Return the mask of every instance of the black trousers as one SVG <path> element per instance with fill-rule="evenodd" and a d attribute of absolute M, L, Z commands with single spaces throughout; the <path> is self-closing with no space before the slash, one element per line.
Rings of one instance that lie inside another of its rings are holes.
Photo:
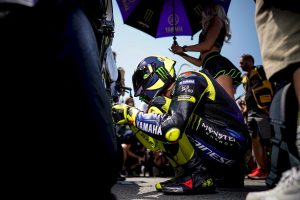
<path fill-rule="evenodd" d="M 39 2 L 34 8 L 0 3 L 0 48 L 1 106 L 1 134 L 4 138 L 1 162 L 5 169 L 3 172 L 8 179 L 3 179 L 6 186 L 14 191 L 11 195 L 18 195 L 32 197 L 62 196 L 77 197 L 83 194 L 86 198 L 90 195 L 96 198 L 105 199 L 116 180 L 117 174 L 117 150 L 115 136 L 113 130 L 110 102 L 100 78 L 99 67 L 101 63 L 99 59 L 96 40 L 90 22 L 78 3 L 72 0 L 56 1 L 52 0 L 47 6 Z"/>

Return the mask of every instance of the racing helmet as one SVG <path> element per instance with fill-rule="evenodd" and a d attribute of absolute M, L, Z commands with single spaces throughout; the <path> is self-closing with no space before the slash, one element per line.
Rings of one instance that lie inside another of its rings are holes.
<path fill-rule="evenodd" d="M 142 60 L 138 65 L 132 77 L 133 86 L 134 92 L 135 97 L 139 96 L 141 101 L 148 103 L 155 97 L 161 95 L 164 90 L 174 81 L 176 76 L 174 66 L 177 62 L 175 61 L 163 56 L 149 56 Z"/>

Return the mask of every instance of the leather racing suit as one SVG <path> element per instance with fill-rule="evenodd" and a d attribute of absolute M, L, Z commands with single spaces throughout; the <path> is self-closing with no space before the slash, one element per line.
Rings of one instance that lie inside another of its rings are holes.
<path fill-rule="evenodd" d="M 154 140 L 162 142 L 169 153 L 173 151 L 173 157 L 176 156 L 176 146 L 175 151 L 169 148 L 178 142 L 180 147 L 180 141 L 188 139 L 192 144 L 195 149 L 199 150 L 201 156 L 213 164 L 220 164 L 224 166 L 231 166 L 242 160 L 251 147 L 249 134 L 242 115 L 237 105 L 221 86 L 210 76 L 206 70 L 199 72 L 191 71 L 180 74 L 175 82 L 175 86 L 172 92 L 172 97 L 168 111 L 164 113 L 150 113 L 138 112 L 134 122 L 131 126 L 135 132 L 140 132 L 144 138 L 148 136 Z"/>

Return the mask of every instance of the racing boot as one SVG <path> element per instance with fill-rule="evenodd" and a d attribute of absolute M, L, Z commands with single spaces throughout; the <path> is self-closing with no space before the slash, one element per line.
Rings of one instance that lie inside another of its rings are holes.
<path fill-rule="evenodd" d="M 198 155 L 196 151 L 194 151 L 194 155 L 192 157 L 186 164 L 182 165 L 183 168 L 186 173 L 184 174 L 186 175 L 181 176 L 170 182 L 165 183 L 161 185 L 162 191 L 163 193 L 168 194 L 185 194 L 208 193 L 214 193 L 216 188 L 215 187 L 214 179 L 213 178 L 208 171 L 208 170 L 204 164 L 203 161 Z"/>
<path fill-rule="evenodd" d="M 158 191 L 162 191 L 162 187 L 164 187 L 164 185 L 175 182 L 175 180 L 186 175 L 184 170 L 183 170 L 181 166 L 177 166 L 179 167 L 174 167 L 175 176 L 172 178 L 163 182 L 156 183 L 155 186 L 156 190 Z"/>
<path fill-rule="evenodd" d="M 166 181 L 162 182 L 156 184 L 155 187 L 158 191 L 162 191 L 162 187 L 166 184 L 172 183 L 173 182 L 177 179 L 186 175 L 186 171 L 184 170 L 182 166 L 188 162 L 193 155 L 195 151 L 186 134 L 183 134 L 181 138 L 178 142 L 179 143 L 171 144 L 164 144 L 163 146 L 165 150 L 167 150 L 166 156 L 174 170 L 175 174 L 174 178 L 171 179 Z"/>

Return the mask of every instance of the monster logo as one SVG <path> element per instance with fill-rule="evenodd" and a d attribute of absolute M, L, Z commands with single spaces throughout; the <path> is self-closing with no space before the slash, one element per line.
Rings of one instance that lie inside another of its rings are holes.
<path fill-rule="evenodd" d="M 168 79 L 168 75 L 169 75 L 167 70 L 163 67 L 159 67 L 156 71 L 156 72 L 163 81 L 167 80 Z"/>

